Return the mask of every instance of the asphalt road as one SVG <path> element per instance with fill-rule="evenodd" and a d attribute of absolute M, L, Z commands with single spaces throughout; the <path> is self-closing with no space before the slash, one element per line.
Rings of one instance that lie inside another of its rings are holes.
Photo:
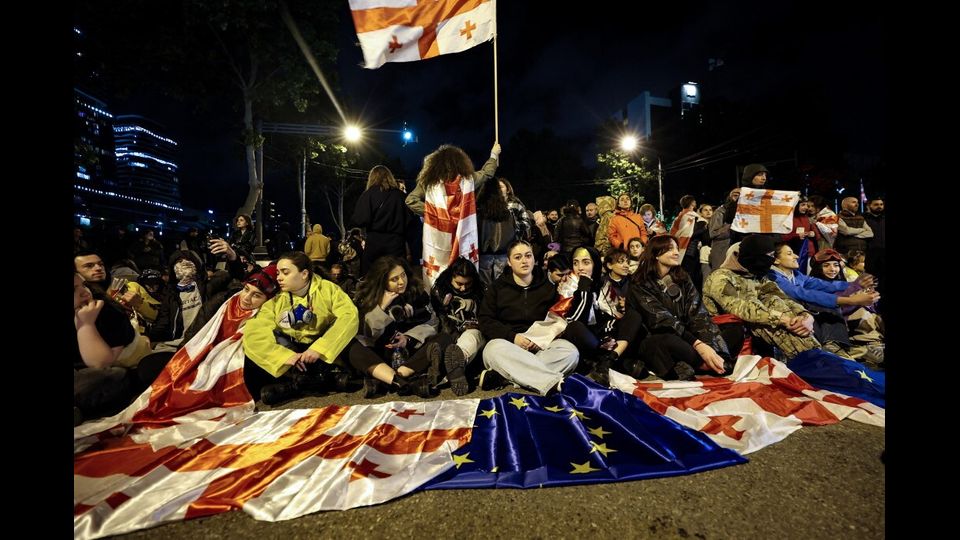
<path fill-rule="evenodd" d="M 804 427 L 782 441 L 748 456 L 749 463 L 686 476 L 596 485 L 521 490 L 505 489 L 441 490 L 420 492 L 379 505 L 337 512 L 322 512 L 279 523 L 258 522 L 241 511 L 166 525 L 125 535 L 130 538 L 156 539 L 189 538 L 271 539 L 276 538 L 389 538 L 394 539 L 457 538 L 701 538 L 883 538 L 885 534 L 885 467 L 879 458 L 885 447 L 884 429 L 847 420 L 831 426 Z M 390 401 L 392 396 L 366 401 L 358 393 L 296 399 L 279 408 L 297 408 Z M 490 397 L 501 392 L 476 392 L 466 397 Z M 456 398 L 448 388 L 435 399 Z"/>

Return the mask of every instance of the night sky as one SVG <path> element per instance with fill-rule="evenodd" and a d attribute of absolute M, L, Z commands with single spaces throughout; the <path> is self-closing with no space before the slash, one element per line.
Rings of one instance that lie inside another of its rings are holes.
<path fill-rule="evenodd" d="M 503 167 L 524 157 L 512 154 L 508 142 L 519 130 L 548 130 L 572 144 L 585 168 L 593 168 L 592 156 L 606 144 L 596 138 L 597 126 L 645 89 L 660 97 L 688 80 L 708 84 L 710 92 L 703 100 L 721 98 L 739 104 L 779 102 L 814 115 L 817 123 L 803 132 L 837 141 L 841 151 L 883 157 L 886 150 L 888 82 L 885 47 L 885 21 L 874 5 L 863 2 L 735 2 L 733 6 L 719 3 L 581 3 L 574 11 L 542 10 L 552 4 L 501 0 L 498 5 L 500 118 Z M 349 115 L 358 117 L 365 126 L 399 130 L 404 120 L 416 131 L 420 142 L 402 147 L 392 135 L 378 134 L 384 159 L 398 158 L 404 166 L 397 174 L 412 181 L 424 156 L 442 143 L 453 143 L 466 149 L 478 167 L 485 159 L 493 138 L 492 44 L 486 43 L 465 52 L 418 62 L 386 64 L 377 70 L 364 70 L 347 2 L 338 0 L 340 21 L 336 43 L 339 53 L 335 74 L 337 96 Z M 242 201 L 246 189 L 242 147 L 235 143 L 238 117 L 226 103 L 199 118 L 182 103 L 153 96 L 133 96 L 125 101 L 104 96 L 116 114 L 137 113 L 160 119 L 181 145 L 181 182 L 186 205 L 232 212 Z M 272 168 L 284 167 L 270 160 L 270 139 L 266 147 L 268 194 Z M 276 197 L 282 204 L 296 204 L 295 192 Z M 709 58 L 722 58 L 723 67 L 708 72 Z M 232 195 L 224 195 L 224 185 L 239 186 Z M 725 188 L 702 188 L 703 193 L 718 193 Z"/>

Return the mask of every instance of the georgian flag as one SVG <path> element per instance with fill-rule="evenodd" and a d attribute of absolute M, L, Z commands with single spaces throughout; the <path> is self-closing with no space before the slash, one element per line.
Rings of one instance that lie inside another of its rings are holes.
<path fill-rule="evenodd" d="M 458 258 L 462 256 L 477 265 L 479 261 L 479 240 L 476 213 L 475 182 L 471 177 L 459 177 L 454 181 L 445 183 L 439 182 L 425 189 L 424 215 L 422 249 L 424 284 L 426 291 L 430 293 L 437 276 Z"/>
<path fill-rule="evenodd" d="M 827 206 L 819 211 L 815 217 L 815 225 L 820 231 L 824 239 L 828 246 L 832 246 L 838 233 L 839 223 L 839 218 L 837 214 Z"/>
<path fill-rule="evenodd" d="M 686 250 L 690 243 L 697 221 L 706 221 L 695 210 L 685 209 L 676 218 L 671 227 L 670 234 L 677 238 L 680 257 L 681 261 L 685 255 Z"/>
<path fill-rule="evenodd" d="M 352 16 L 365 61 L 364 68 L 375 69 L 387 62 L 410 62 L 452 53 L 461 52 L 493 38 L 496 33 L 496 0 L 349 0 Z"/>
<path fill-rule="evenodd" d="M 881 427 L 885 426 L 885 410 L 866 400 L 816 388 L 797 376 L 784 364 L 772 358 L 753 355 L 741 355 L 730 377 L 699 376 L 696 381 L 640 381 L 610 369 L 610 386 L 638 397 L 659 413 L 687 427 L 705 433 L 720 446 L 748 454 L 781 440 L 804 425 L 824 425 L 836 423 L 845 418 Z M 869 376 L 864 369 L 862 376 Z"/>
<path fill-rule="evenodd" d="M 731 229 L 743 233 L 766 233 L 787 234 L 793 230 L 793 214 L 800 197 L 799 191 L 787 191 L 754 189 L 743 187 L 738 201 L 736 213 L 732 222 Z"/>

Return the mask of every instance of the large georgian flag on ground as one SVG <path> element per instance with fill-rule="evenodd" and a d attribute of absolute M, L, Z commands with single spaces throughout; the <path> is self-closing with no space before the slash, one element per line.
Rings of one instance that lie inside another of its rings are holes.
<path fill-rule="evenodd" d="M 799 192 L 794 191 L 766 190 L 743 187 L 738 201 L 737 210 L 732 222 L 731 229 L 743 233 L 765 233 L 788 234 L 793 230 L 793 216 L 794 210 L 799 200 Z"/>
<path fill-rule="evenodd" d="M 771 358 L 752 355 L 741 355 L 733 373 L 730 377 L 699 376 L 696 381 L 640 381 L 616 371 L 610 370 L 611 386 L 639 397 L 653 409 L 685 426 L 705 433 L 718 445 L 746 454 L 780 441 L 804 425 L 824 425 L 836 423 L 845 418 L 879 426 L 885 426 L 885 410 L 868 401 L 813 387 L 789 370 L 786 365 Z"/>
<path fill-rule="evenodd" d="M 434 282 L 441 272 L 461 256 L 471 261 L 476 265 L 479 261 L 479 240 L 476 213 L 475 182 L 469 177 L 459 177 L 455 181 L 437 183 L 425 190 L 424 216 L 422 245 L 425 289 L 429 294 Z"/>
<path fill-rule="evenodd" d="M 496 33 L 496 0 L 349 0 L 353 19 L 365 61 L 364 67 L 371 69 L 377 68 L 388 62 L 409 62 L 463 51 L 493 38 Z"/>

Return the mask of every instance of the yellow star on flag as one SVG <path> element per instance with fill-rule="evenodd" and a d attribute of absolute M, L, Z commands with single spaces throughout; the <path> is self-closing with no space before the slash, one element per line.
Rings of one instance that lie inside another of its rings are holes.
<path fill-rule="evenodd" d="M 855 372 L 859 374 L 861 379 L 864 379 L 872 383 L 874 380 L 867 375 L 864 370 L 858 370 Z"/>
<path fill-rule="evenodd" d="M 610 434 L 613 432 L 607 432 L 603 430 L 602 426 L 593 429 L 589 429 L 588 432 L 592 435 L 602 439 L 605 434 Z"/>
<path fill-rule="evenodd" d="M 571 412 L 570 419 L 572 419 L 575 417 L 579 418 L 582 422 L 583 420 L 587 420 L 591 419 L 584 414 L 584 413 L 572 408 L 568 410 L 572 411 Z"/>
<path fill-rule="evenodd" d="M 512 398 L 511 400 L 511 404 L 515 406 L 519 409 L 522 410 L 523 407 L 527 407 L 530 405 L 526 403 L 525 398 L 521 397 L 519 398 Z"/>
<path fill-rule="evenodd" d="M 585 474 L 601 470 L 590 467 L 590 460 L 582 464 L 570 463 L 574 468 L 569 474 Z"/>
<path fill-rule="evenodd" d="M 457 469 L 462 465 L 466 463 L 472 463 L 475 461 L 468 458 L 469 452 L 463 455 L 452 455 L 454 461 Z"/>
<path fill-rule="evenodd" d="M 551 407 L 544 407 L 544 409 L 553 412 L 558 413 L 563 411 L 564 409 L 563 407 L 555 406 Z"/>
<path fill-rule="evenodd" d="M 499 414 L 494 407 L 493 409 L 489 410 L 482 410 L 481 415 L 486 417 L 491 420 L 494 415 Z"/>
<path fill-rule="evenodd" d="M 609 452 L 615 452 L 618 450 L 607 448 L 606 443 L 602 444 L 598 444 L 592 441 L 589 441 L 593 448 L 591 449 L 590 453 L 598 452 L 602 453 L 606 458 Z"/>

